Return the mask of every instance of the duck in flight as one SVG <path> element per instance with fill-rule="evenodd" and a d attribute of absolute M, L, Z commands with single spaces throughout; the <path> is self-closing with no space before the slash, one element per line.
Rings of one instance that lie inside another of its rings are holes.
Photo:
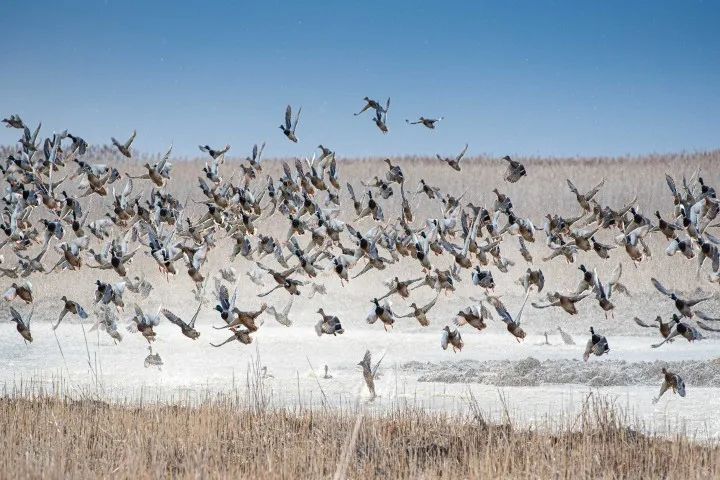
<path fill-rule="evenodd" d="M 406 123 L 413 125 L 421 124 L 422 125 L 429 129 L 435 129 L 435 124 L 443 119 L 445 117 L 441 117 L 434 119 L 421 116 L 417 121 L 411 121 L 408 119 L 406 119 Z"/>
<path fill-rule="evenodd" d="M 300 116 L 301 111 L 302 107 L 299 108 L 296 116 L 294 122 L 292 120 L 292 109 L 290 105 L 286 106 L 285 119 L 285 124 L 278 127 L 283 131 L 283 133 L 291 142 L 298 143 L 298 138 L 295 133 Z"/>

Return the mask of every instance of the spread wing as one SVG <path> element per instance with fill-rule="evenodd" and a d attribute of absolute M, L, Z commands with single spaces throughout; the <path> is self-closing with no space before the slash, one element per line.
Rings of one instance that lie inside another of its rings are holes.
<path fill-rule="evenodd" d="M 665 288 L 658 280 L 653 277 L 652 276 L 651 281 L 652 283 L 658 291 L 664 295 L 669 296 L 673 293 L 672 292 Z"/>
<path fill-rule="evenodd" d="M 185 322 L 170 311 L 164 308 L 160 311 L 170 322 L 176 325 L 181 327 L 184 326 Z"/>
<path fill-rule="evenodd" d="M 568 185 L 571 192 L 575 194 L 578 194 L 578 190 L 577 189 L 571 181 L 570 179 L 566 179 L 566 181 Z"/>
<path fill-rule="evenodd" d="M 461 160 L 467 151 L 468 149 L 468 144 L 465 144 L 465 146 L 463 150 L 457 155 L 456 160 L 459 161 Z"/>
<path fill-rule="evenodd" d="M 529 292 L 527 292 L 525 296 L 524 300 L 517 314 L 515 319 L 515 323 L 520 326 L 521 321 L 521 317 L 526 304 L 529 296 Z"/>
<path fill-rule="evenodd" d="M 285 115 L 285 123 L 286 129 L 290 130 L 291 128 L 291 121 L 292 113 L 291 106 L 287 104 Z"/>
<path fill-rule="evenodd" d="M 652 328 L 655 326 L 646 323 L 637 317 L 634 317 L 633 319 L 637 325 L 638 325 L 645 328 Z"/>
<path fill-rule="evenodd" d="M 299 121 L 300 116 L 302 109 L 302 107 L 301 106 L 298 110 L 295 120 L 292 126 L 292 132 L 294 133 L 296 129 L 297 125 Z"/>

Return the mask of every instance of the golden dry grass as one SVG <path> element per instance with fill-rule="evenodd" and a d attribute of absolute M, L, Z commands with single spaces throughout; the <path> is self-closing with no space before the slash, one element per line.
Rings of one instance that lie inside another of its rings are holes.
<path fill-rule="evenodd" d="M 600 204 L 619 208 L 637 197 L 637 210 L 649 217 L 658 209 L 667 220 L 673 212 L 672 199 L 665 181 L 665 173 L 672 174 L 680 186 L 683 175 L 689 178 L 700 171 L 707 184 L 720 188 L 720 171 L 714 167 L 720 160 L 720 151 L 611 158 L 517 158 L 526 165 L 528 176 L 511 185 L 502 179 L 506 164 L 502 160 L 480 157 L 463 160 L 462 172 L 456 172 L 436 159 L 424 157 L 402 157 L 391 159 L 404 169 L 407 190 L 411 192 L 411 204 L 416 207 L 415 226 L 429 217 L 442 217 L 440 201 L 429 201 L 424 195 L 413 196 L 420 178 L 448 193 L 458 196 L 464 193 L 463 202 L 491 206 L 495 197 L 491 190 L 496 187 L 511 197 L 517 214 L 530 219 L 541 229 L 546 214 L 555 213 L 569 217 L 583 213 L 564 181 L 569 177 L 583 193 L 604 177 L 608 181 L 595 198 Z M 711 288 L 703 278 L 698 279 L 686 260 L 679 255 L 669 258 L 663 254 L 666 244 L 658 233 L 648 240 L 654 256 L 633 269 L 621 248 L 613 252 L 612 266 L 619 261 L 625 262 L 623 281 L 635 292 L 650 292 L 654 290 L 648 279 L 652 276 L 669 281 L 671 288 L 690 290 Z M 551 289 L 561 291 L 574 289 L 577 283 L 576 265 L 568 265 L 560 258 L 547 263 L 540 260 L 551 251 L 545 246 L 544 235 L 540 232 L 537 243 L 528 245 L 537 265 L 541 266 Z M 197 184 L 205 159 L 173 159 L 172 179 L 166 187 L 182 201 L 188 198 L 202 200 Z M 360 196 L 364 191 L 360 181 L 369 181 L 376 175 L 384 178 L 388 166 L 380 159 L 349 159 L 338 157 L 338 168 L 341 183 L 351 182 Z M 92 163 L 105 163 L 115 166 L 122 172 L 143 173 L 143 162 L 157 160 L 157 156 L 138 155 L 130 161 L 111 149 L 94 149 L 83 158 Z M 517 263 L 507 275 L 497 275 L 496 282 L 500 289 L 508 290 L 527 266 L 518 254 L 516 239 L 510 238 L 503 245 L 503 255 Z M 50 278 L 45 287 L 51 292 L 70 278 L 90 287 L 98 276 L 105 279 L 101 271 L 88 270 L 80 272 L 63 272 Z M 265 174 L 277 180 L 282 171 L 280 158 L 263 160 L 263 173 L 251 184 L 258 193 L 266 186 Z M 260 232 L 282 238 L 287 231 L 289 221 L 276 213 L 269 221 L 259 220 Z M 347 192 L 343 187 L 341 219 L 362 230 L 373 226 L 366 220 L 356 223 Z M 400 195 L 396 184 L 395 194 L 387 200 L 380 200 L 388 223 L 395 222 L 400 212 Z M 229 157 L 219 169 L 223 178 L 239 183 L 243 172 L 237 167 L 242 158 Z M 221 249 L 208 257 L 211 269 L 227 266 L 227 242 L 220 242 Z M 600 272 L 610 271 L 610 267 L 590 252 L 582 255 L 580 261 L 590 268 L 597 267 Z M 372 272 L 367 275 L 373 283 L 402 271 L 408 266 L 404 263 L 396 270 L 393 265 L 386 272 Z M 616 230 L 598 232 L 598 240 L 612 245 Z M 205 212 L 205 207 L 189 202 L 190 218 L 197 218 Z M 111 204 L 111 195 L 103 199 L 92 196 L 93 208 Z M 150 192 L 149 181 L 136 181 L 135 193 Z M 138 265 L 150 276 L 155 270 L 150 260 Z M 165 289 L 162 294 L 173 295 L 176 289 Z M 66 182 L 64 188 L 74 192 L 75 187 Z M 185 288 L 190 289 L 190 279 L 183 278 Z M 122 190 L 124 180 L 112 186 Z M 320 193 L 318 197 L 322 203 L 326 194 Z M 74 172 L 74 164 L 65 171 Z"/>
<path fill-rule="evenodd" d="M 252 408 L 230 396 L 195 405 L 114 405 L 93 401 L 74 401 L 52 396 L 38 396 L 31 398 L 0 398 L 0 458 L 6 478 L 332 478 L 347 452 L 346 478 L 593 478 L 717 478 L 720 473 L 720 449 L 715 445 L 701 445 L 681 437 L 671 440 L 643 435 L 627 428 L 605 401 L 591 402 L 580 418 L 562 427 L 534 430 L 515 430 L 509 422 L 489 426 L 480 415 L 462 417 L 405 409 L 382 414 L 365 413 L 360 417 L 357 411 L 267 410 Z M 347 442 L 357 424 L 355 442 Z"/>

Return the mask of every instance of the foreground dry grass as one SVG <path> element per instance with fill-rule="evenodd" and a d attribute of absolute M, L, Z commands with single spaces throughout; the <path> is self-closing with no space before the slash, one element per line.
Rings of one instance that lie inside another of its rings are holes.
<path fill-rule="evenodd" d="M 489 426 L 478 413 L 466 418 L 408 410 L 379 414 L 346 411 L 270 410 L 250 408 L 235 398 L 218 399 L 194 406 L 131 405 L 110 405 L 103 402 L 68 400 L 53 396 L 38 396 L 30 398 L 0 398 L 0 457 L 4 478 L 330 478 L 427 478 L 440 476 L 454 478 L 717 478 L 720 473 L 720 448 L 714 445 L 700 445 L 682 437 L 672 440 L 646 436 L 625 427 L 613 410 L 603 401 L 591 402 L 583 415 L 564 427 L 535 431 L 513 429 L 510 423 Z"/>

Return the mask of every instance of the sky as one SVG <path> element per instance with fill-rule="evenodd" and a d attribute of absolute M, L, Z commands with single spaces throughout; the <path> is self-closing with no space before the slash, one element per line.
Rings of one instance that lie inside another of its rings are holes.
<path fill-rule="evenodd" d="M 199 156 L 198 144 L 231 145 L 234 155 L 248 155 L 253 143 L 267 142 L 266 157 L 309 155 L 322 142 L 344 157 L 414 154 L 453 154 L 469 143 L 469 154 L 539 156 L 607 156 L 716 149 L 720 144 L 720 2 L 609 1 L 499 1 L 495 2 L 413 1 L 256 1 L 87 1 L 5 0 L 0 7 L 4 38 L 0 53 L 0 116 L 17 113 L 32 126 L 42 121 L 45 136 L 65 128 L 93 143 L 108 143 L 111 135 L 124 140 L 137 128 L 136 149 L 155 154 L 173 144 L 176 155 Z M 383 101 L 391 96 L 387 135 L 380 134 L 369 115 L 353 116 L 363 105 L 364 95 Z M 287 141 L 280 130 L 286 104 L 302 108 L 297 145 Z M 404 122 L 421 116 L 445 118 L 433 131 Z M 15 142 L 19 131 L 0 128 L 0 145 Z"/>

